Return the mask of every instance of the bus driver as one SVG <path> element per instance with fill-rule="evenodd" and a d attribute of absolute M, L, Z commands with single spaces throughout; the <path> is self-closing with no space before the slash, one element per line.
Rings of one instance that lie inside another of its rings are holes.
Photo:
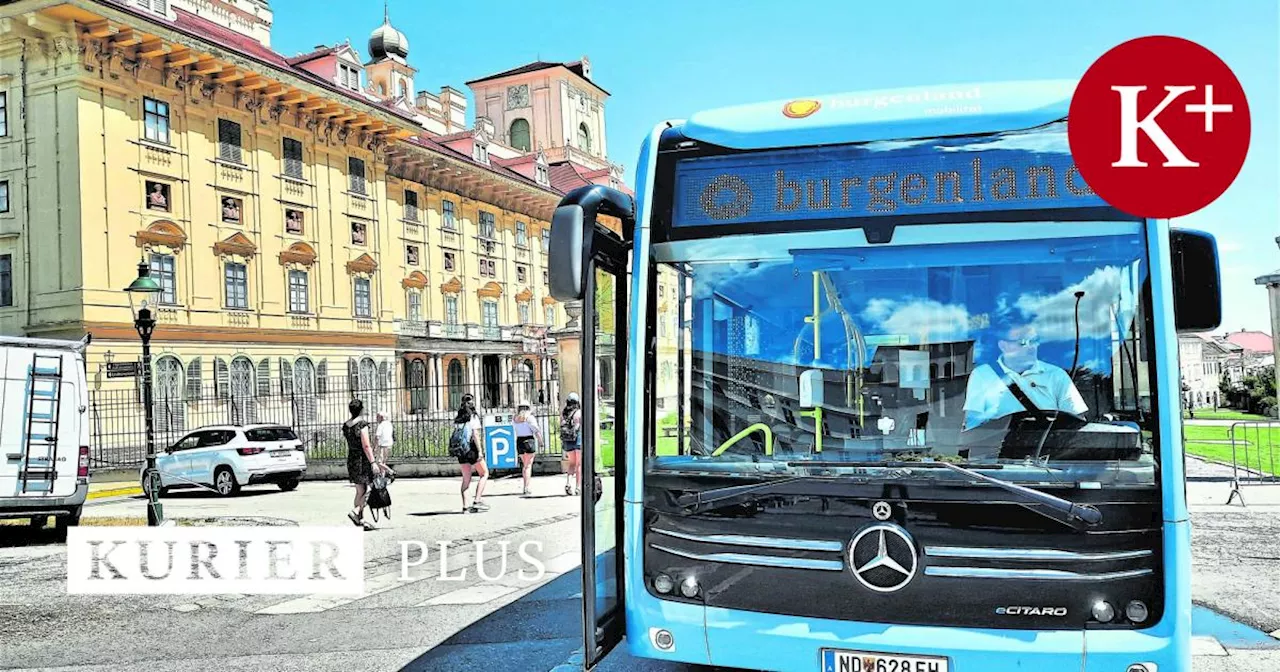
<path fill-rule="evenodd" d="M 1089 409 L 1065 369 L 1038 359 L 1038 339 L 1033 326 L 1012 318 L 1003 318 L 993 325 L 998 331 L 1000 355 L 994 365 L 984 364 L 976 368 L 969 377 L 964 406 L 966 431 L 989 421 L 1025 411 L 1064 411 L 1081 416 Z"/>

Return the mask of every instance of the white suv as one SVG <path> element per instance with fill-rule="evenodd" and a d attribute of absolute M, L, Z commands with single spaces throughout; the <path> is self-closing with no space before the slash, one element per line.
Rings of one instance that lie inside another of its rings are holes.
<path fill-rule="evenodd" d="M 156 456 L 157 469 L 160 473 L 162 494 L 171 489 L 198 487 L 211 488 L 221 496 L 236 494 L 242 486 L 274 482 L 282 490 L 288 491 L 297 488 L 306 469 L 306 459 L 302 443 L 290 427 L 276 424 L 256 424 L 243 426 L 229 425 L 204 427 L 191 432 Z M 142 470 L 143 489 L 149 496 L 149 486 L 145 466 Z"/>

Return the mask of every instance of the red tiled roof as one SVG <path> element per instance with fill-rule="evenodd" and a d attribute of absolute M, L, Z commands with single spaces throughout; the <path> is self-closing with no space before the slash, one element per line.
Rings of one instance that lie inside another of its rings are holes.
<path fill-rule="evenodd" d="M 335 53 L 338 50 L 334 47 L 328 46 L 322 46 L 313 51 L 299 55 L 286 59 L 289 64 L 295 66 Z"/>
<path fill-rule="evenodd" d="M 557 67 L 564 67 L 585 80 L 608 95 L 609 93 L 585 75 L 581 61 L 565 63 L 555 62 L 547 62 L 538 60 L 509 70 L 465 82 L 469 86 L 473 84 L 516 75 L 524 74 Z"/>
<path fill-rule="evenodd" d="M 580 187 L 595 184 L 584 177 L 574 164 L 570 162 L 559 162 L 549 165 L 548 175 L 551 186 L 562 193 L 566 193 Z"/>
<path fill-rule="evenodd" d="M 412 115 L 383 102 L 368 99 L 354 91 L 343 89 L 335 84 L 302 68 L 294 67 L 287 58 L 254 39 L 184 10 L 174 8 L 175 20 L 171 21 L 157 15 L 145 12 L 121 0 L 98 0 L 146 20 L 166 25 L 179 32 L 231 51 L 306 80 L 335 94 L 375 107 L 406 120 L 413 121 Z"/>
<path fill-rule="evenodd" d="M 453 141 L 472 137 L 474 131 L 470 130 L 465 130 L 449 134 L 432 136 L 433 140 L 439 143 L 451 142 Z"/>
<path fill-rule="evenodd" d="M 1272 337 L 1264 332 L 1256 331 L 1243 331 L 1234 332 L 1227 334 L 1226 339 L 1230 342 L 1240 346 L 1246 351 L 1267 354 L 1273 352 L 1273 346 Z"/>

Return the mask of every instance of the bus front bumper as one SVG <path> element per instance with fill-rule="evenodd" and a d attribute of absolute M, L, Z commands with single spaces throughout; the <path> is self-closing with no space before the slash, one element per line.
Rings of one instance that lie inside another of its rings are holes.
<path fill-rule="evenodd" d="M 947 658 L 946 672 L 997 672 L 1034 670 L 1038 672 L 1141 672 L 1133 665 L 1144 665 L 1146 672 L 1179 672 L 1189 669 L 1189 642 L 1180 647 L 1175 638 L 1150 634 L 1163 629 L 1158 625 L 1148 631 L 1033 631 L 888 625 L 801 618 L 703 607 L 655 600 L 648 595 L 638 596 L 653 609 L 632 610 L 627 629 L 628 646 L 632 655 L 690 663 L 781 672 L 846 672 L 823 665 L 823 649 L 923 656 L 939 656 Z"/>

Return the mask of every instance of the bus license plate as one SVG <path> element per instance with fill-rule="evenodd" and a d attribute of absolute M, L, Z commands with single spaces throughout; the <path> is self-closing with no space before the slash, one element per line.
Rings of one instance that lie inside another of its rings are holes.
<path fill-rule="evenodd" d="M 868 652 L 825 649 L 822 652 L 822 672 L 949 672 L 948 659 L 944 657 L 922 656 L 913 656 Z"/>

